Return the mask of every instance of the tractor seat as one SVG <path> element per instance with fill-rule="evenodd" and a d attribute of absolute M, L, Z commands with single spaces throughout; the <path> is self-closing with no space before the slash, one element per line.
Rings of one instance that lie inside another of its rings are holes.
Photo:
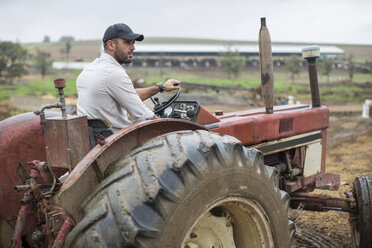
<path fill-rule="evenodd" d="M 88 119 L 88 125 L 89 139 L 91 148 L 95 147 L 97 144 L 97 140 L 101 135 L 105 138 L 106 138 L 112 134 L 113 134 L 113 131 L 112 130 L 107 124 L 104 120 L 100 119 L 96 118 L 98 119 Z"/>

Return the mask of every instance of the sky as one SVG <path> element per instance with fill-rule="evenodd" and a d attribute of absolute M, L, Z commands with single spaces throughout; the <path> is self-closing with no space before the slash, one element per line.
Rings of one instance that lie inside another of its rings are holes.
<path fill-rule="evenodd" d="M 257 41 L 260 25 L 260 18 L 265 16 L 272 42 L 303 42 L 311 44 L 321 43 L 364 44 L 372 45 L 372 0 L 186 0 L 80 0 L 0 0 L 0 41 L 9 41 L 25 43 L 34 42 L 41 42 L 45 36 L 49 36 L 52 41 L 56 41 L 62 36 L 72 36 L 77 40 L 101 39 L 106 28 L 111 24 L 123 22 L 129 25 L 134 32 L 141 33 L 146 37 L 178 37 L 229 40 Z"/>

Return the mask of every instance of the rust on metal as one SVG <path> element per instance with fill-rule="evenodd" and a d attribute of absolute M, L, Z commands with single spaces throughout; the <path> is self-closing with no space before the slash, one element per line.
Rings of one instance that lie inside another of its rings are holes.
<path fill-rule="evenodd" d="M 338 211 L 352 212 L 356 210 L 351 207 L 352 203 L 352 199 L 348 198 L 334 197 L 329 195 L 323 194 L 315 194 L 300 192 L 291 194 L 291 206 L 296 206 L 302 203 L 304 207 L 304 210 L 321 211 L 335 210 Z"/>
<path fill-rule="evenodd" d="M 64 246 L 65 241 L 67 236 L 71 230 L 72 230 L 74 226 L 70 218 L 68 217 L 67 217 L 64 222 L 58 235 L 55 240 L 53 245 L 52 248 L 63 248 Z"/>
<path fill-rule="evenodd" d="M 66 79 L 60 78 L 62 79 L 58 79 L 54 80 L 54 82 L 55 88 L 59 89 L 61 88 L 65 88 L 66 85 L 65 80 Z"/>
<path fill-rule="evenodd" d="M 45 139 L 47 150 L 47 156 L 49 165 L 55 167 L 64 168 L 72 170 L 77 163 L 90 151 L 87 118 L 84 116 L 68 116 L 65 118 L 59 116 L 55 117 L 46 118 L 45 131 Z"/>
<path fill-rule="evenodd" d="M 28 203 L 23 205 L 22 205 L 18 213 L 16 224 L 14 230 L 13 238 L 12 239 L 12 243 L 11 247 L 14 248 L 21 248 L 22 246 L 22 236 L 27 219 L 30 205 Z M 29 196 L 26 192 L 23 199 L 26 200 Z"/>
<path fill-rule="evenodd" d="M 316 58 L 309 58 L 307 59 L 308 65 L 308 69 L 310 84 L 311 93 L 312 101 L 312 106 L 315 107 L 319 107 L 321 106 L 320 102 L 320 98 L 318 82 L 317 73 L 316 62 Z"/>
<path fill-rule="evenodd" d="M 97 142 L 99 145 L 103 145 L 107 143 L 107 141 L 106 141 L 104 136 L 103 135 L 99 135 L 98 140 L 97 138 Z"/>
<path fill-rule="evenodd" d="M 64 92 L 63 88 L 66 86 L 65 81 L 64 79 L 58 79 L 54 81 L 55 87 L 56 88 L 58 89 L 59 97 L 60 108 L 62 113 L 62 117 L 65 118 L 67 118 L 66 106 Z"/>
<path fill-rule="evenodd" d="M 46 161 L 45 143 L 43 131 L 40 125 L 40 117 L 33 113 L 25 113 L 0 121 L 0 165 L 1 169 L 0 178 L 0 202 L 8 204 L 0 204 L 0 214 L 13 229 L 15 227 L 18 211 L 21 206 L 20 202 L 23 197 L 23 193 L 14 191 L 14 186 L 24 184 L 24 178 L 19 178 L 17 172 L 17 168 L 20 164 L 26 172 L 21 174 L 28 175 L 31 169 L 26 166 L 27 162 L 35 160 Z M 24 231 L 26 233 L 32 232 L 37 222 L 37 217 L 35 213 L 30 213 L 29 220 Z M 56 176 L 59 176 L 65 173 L 66 169 L 55 169 Z M 50 112 L 46 112 L 47 117 L 59 115 L 61 113 Z M 41 177 L 36 181 L 41 184 Z"/>

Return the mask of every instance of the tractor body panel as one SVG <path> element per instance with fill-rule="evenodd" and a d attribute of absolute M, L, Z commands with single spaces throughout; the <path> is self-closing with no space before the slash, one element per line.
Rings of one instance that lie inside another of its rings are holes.
<path fill-rule="evenodd" d="M 287 180 L 286 191 L 290 193 L 299 190 L 306 190 L 306 188 L 327 187 L 330 189 L 338 189 L 340 182 L 339 175 L 331 174 L 326 174 L 325 169 L 327 129 L 329 125 L 329 109 L 324 106 L 317 108 L 313 108 L 309 105 L 300 104 L 302 105 L 293 105 L 275 106 L 273 114 L 267 114 L 264 108 L 228 113 L 221 116 L 216 116 L 220 121 L 207 125 L 212 131 L 220 133 L 222 135 L 230 135 L 240 140 L 244 146 L 258 149 L 262 151 L 265 157 L 265 163 L 270 165 L 269 158 L 284 152 L 295 151 L 301 161 L 298 163 L 301 170 L 301 175 L 291 180 Z"/>
<path fill-rule="evenodd" d="M 229 135 L 237 138 L 242 142 L 244 146 L 256 145 L 261 143 L 280 139 L 317 130 L 325 130 L 329 124 L 329 109 L 324 106 L 320 108 L 313 108 L 308 105 L 289 105 L 285 106 L 274 106 L 274 114 L 266 114 L 264 108 L 228 113 L 221 116 L 217 116 L 220 122 L 217 122 L 215 127 L 210 129 L 223 135 Z"/>

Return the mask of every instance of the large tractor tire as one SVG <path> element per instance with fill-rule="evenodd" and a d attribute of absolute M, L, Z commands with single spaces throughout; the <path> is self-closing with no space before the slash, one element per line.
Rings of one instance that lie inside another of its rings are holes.
<path fill-rule="evenodd" d="M 358 248 L 372 248 L 372 181 L 369 177 L 365 176 L 360 176 L 355 179 L 353 183 L 353 194 L 357 202 L 357 214 L 350 214 L 349 221 L 350 219 L 352 241 L 353 247 Z"/>
<path fill-rule="evenodd" d="M 290 199 L 286 193 L 278 189 L 278 175 L 275 169 L 263 165 L 263 155 L 257 150 L 244 148 L 237 139 L 205 131 L 179 131 L 154 138 L 109 167 L 105 173 L 106 178 L 90 195 L 84 202 L 82 206 L 85 216 L 70 233 L 66 241 L 66 247 L 121 247 L 166 248 L 275 247 L 290 247 L 290 241 L 294 226 L 288 221 L 287 214 Z"/>

